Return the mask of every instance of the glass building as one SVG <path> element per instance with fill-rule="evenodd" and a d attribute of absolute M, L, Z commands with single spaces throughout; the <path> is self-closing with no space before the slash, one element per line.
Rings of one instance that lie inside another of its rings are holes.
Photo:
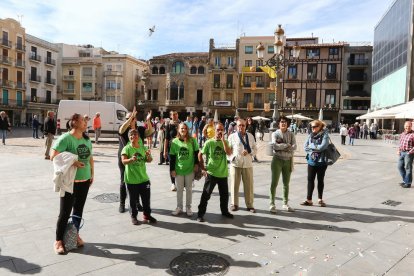
<path fill-rule="evenodd" d="M 373 65 L 372 72 L 372 82 L 371 109 L 387 107 L 399 104 L 404 103 L 414 98 L 414 88 L 412 77 L 413 71 L 413 0 L 395 0 L 375 28 L 374 35 Z"/>

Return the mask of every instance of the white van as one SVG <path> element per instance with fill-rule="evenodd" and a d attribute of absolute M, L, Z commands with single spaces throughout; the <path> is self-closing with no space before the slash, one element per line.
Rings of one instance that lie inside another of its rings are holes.
<path fill-rule="evenodd" d="M 67 131 L 66 125 L 72 115 L 76 113 L 83 115 L 87 114 L 91 119 L 88 124 L 89 133 L 93 133 L 92 124 L 93 118 L 98 111 L 100 114 L 102 128 L 101 129 L 101 137 L 118 137 L 118 129 L 125 121 L 126 115 L 128 111 L 123 105 L 113 102 L 94 101 L 76 100 L 61 100 L 59 104 L 57 116 L 57 130 L 59 134 Z"/>

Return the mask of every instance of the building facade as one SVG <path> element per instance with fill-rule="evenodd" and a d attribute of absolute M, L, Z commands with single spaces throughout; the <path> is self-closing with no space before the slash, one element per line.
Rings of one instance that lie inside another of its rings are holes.
<path fill-rule="evenodd" d="M 25 105 L 26 93 L 26 76 L 25 71 L 26 65 L 25 61 L 26 45 L 26 36 L 25 29 L 21 26 L 19 22 L 13 19 L 8 18 L 6 19 L 0 19 L 0 28 L 2 35 L 0 46 L 1 50 L 0 79 L 1 88 L 0 101 L 0 110 L 5 111 L 8 115 L 11 124 L 15 126 L 26 123 L 26 109 Z"/>
<path fill-rule="evenodd" d="M 413 0 L 395 0 L 388 9 L 375 28 L 374 33 L 373 65 L 372 72 L 372 94 L 371 109 L 373 110 L 403 103 L 414 99 L 414 80 L 413 76 L 414 68 L 413 36 L 414 12 L 414 5 Z"/>
<path fill-rule="evenodd" d="M 57 63 L 58 47 L 54 44 L 30 35 L 26 33 L 26 55 L 25 59 L 26 69 L 26 95 L 25 99 L 27 104 L 26 107 L 26 122 L 32 122 L 33 115 L 37 115 L 39 120 L 42 122 L 46 117 L 48 111 L 57 111 L 57 68 L 61 65 Z"/>
<path fill-rule="evenodd" d="M 158 56 L 156 56 L 149 60 L 150 71 L 145 81 L 145 93 L 144 98 L 140 103 L 141 107 L 147 110 L 152 110 L 154 115 L 158 116 L 168 117 L 168 112 L 175 109 L 179 114 L 180 119 L 185 119 L 187 114 L 200 116 L 211 111 L 207 105 L 210 100 L 209 93 L 208 62 L 208 53 L 201 52 L 199 53 L 175 53 Z"/>

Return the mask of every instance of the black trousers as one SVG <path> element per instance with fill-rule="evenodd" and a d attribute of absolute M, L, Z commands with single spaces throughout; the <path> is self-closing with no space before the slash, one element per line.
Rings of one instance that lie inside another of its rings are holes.
<path fill-rule="evenodd" d="M 206 212 L 208 202 L 214 189 L 217 184 L 218 188 L 220 197 L 220 205 L 221 213 L 224 214 L 229 213 L 228 208 L 229 196 L 228 185 L 228 181 L 227 177 L 223 178 L 215 177 L 209 174 L 207 174 L 201 197 L 200 203 L 198 207 L 198 217 L 203 217 Z"/>
<path fill-rule="evenodd" d="M 139 184 L 128 184 L 127 182 L 127 188 L 129 196 L 129 202 L 130 206 L 129 211 L 132 217 L 136 218 L 138 214 L 137 205 L 137 203 L 139 199 L 140 196 L 142 201 L 143 207 L 143 211 L 144 217 L 149 217 L 151 213 L 150 202 L 150 186 L 151 186 L 149 181 L 143 183 Z"/>
<path fill-rule="evenodd" d="M 318 185 L 317 187 L 318 191 L 318 199 L 322 199 L 324 187 L 324 180 L 325 174 L 327 167 L 327 165 L 319 166 L 314 166 L 308 165 L 308 176 L 307 181 L 308 179 L 307 194 L 307 200 L 312 200 L 312 195 L 314 190 L 315 182 L 315 178 L 317 175 Z"/>
<path fill-rule="evenodd" d="M 82 182 L 75 182 L 74 187 L 73 194 L 66 192 L 64 197 L 60 197 L 60 210 L 57 222 L 56 236 L 56 240 L 63 240 L 64 232 L 71 214 L 82 217 L 84 207 L 88 193 L 89 188 L 90 184 L 90 180 Z M 72 218 L 73 221 L 79 232 L 79 227 L 81 219 L 77 218 Z"/>
<path fill-rule="evenodd" d="M 342 135 L 341 136 L 341 144 L 344 145 L 346 144 L 346 136 Z"/>

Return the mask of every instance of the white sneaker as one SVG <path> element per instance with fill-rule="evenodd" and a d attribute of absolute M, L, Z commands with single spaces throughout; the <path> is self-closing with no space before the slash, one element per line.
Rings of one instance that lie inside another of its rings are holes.
<path fill-rule="evenodd" d="M 270 205 L 269 211 L 272 213 L 276 213 L 277 212 L 276 209 L 275 205 Z"/>
<path fill-rule="evenodd" d="M 171 191 L 177 191 L 175 184 L 171 184 Z"/>
<path fill-rule="evenodd" d="M 181 212 L 182 214 L 182 209 L 179 207 L 177 207 L 172 213 L 172 215 L 176 216 L 180 214 Z"/>
<path fill-rule="evenodd" d="M 282 206 L 282 209 L 289 212 L 294 212 L 295 210 L 291 207 L 288 205 L 286 204 Z"/>
<path fill-rule="evenodd" d="M 187 215 L 187 216 L 191 217 L 193 214 L 193 213 L 190 207 L 187 207 L 186 211 Z"/>

